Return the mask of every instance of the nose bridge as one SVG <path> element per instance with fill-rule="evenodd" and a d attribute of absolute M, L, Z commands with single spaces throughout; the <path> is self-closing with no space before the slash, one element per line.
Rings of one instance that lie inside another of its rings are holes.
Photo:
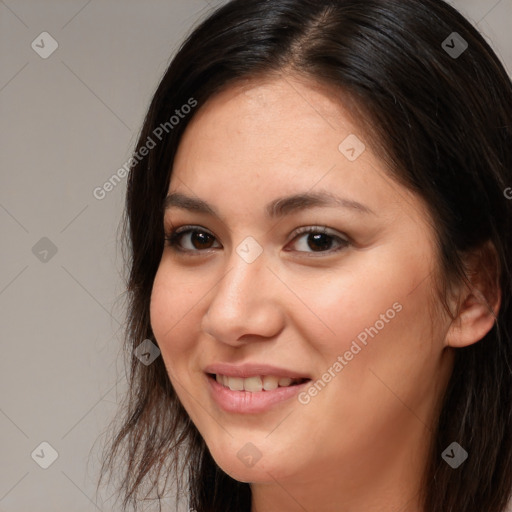
<path fill-rule="evenodd" d="M 227 273 L 219 284 L 218 294 L 222 296 L 225 292 L 227 299 L 231 298 L 240 303 L 242 298 L 248 301 L 254 300 L 258 290 L 255 284 L 262 279 L 264 273 L 267 272 L 266 265 L 268 262 L 268 253 L 264 253 L 264 249 L 253 236 L 248 236 L 243 239 L 233 246 L 227 265 Z"/>
<path fill-rule="evenodd" d="M 232 253 L 227 266 L 228 270 L 219 284 L 213 300 L 219 303 L 223 307 L 232 308 L 234 314 L 239 309 L 250 307 L 254 305 L 261 290 L 256 284 L 262 282 L 263 273 L 268 271 L 265 267 L 264 257 L 260 254 L 256 259 L 249 249 L 247 252 L 243 252 L 244 247 L 241 243 Z"/>
<path fill-rule="evenodd" d="M 272 336 L 279 328 L 280 322 L 278 309 L 270 293 L 270 287 L 263 284 L 271 277 L 270 271 L 266 268 L 267 262 L 263 250 L 258 248 L 252 240 L 246 240 L 234 248 L 227 264 L 226 272 L 212 292 L 212 297 L 207 310 L 203 319 L 203 329 L 218 340 L 234 344 L 242 335 Z"/>

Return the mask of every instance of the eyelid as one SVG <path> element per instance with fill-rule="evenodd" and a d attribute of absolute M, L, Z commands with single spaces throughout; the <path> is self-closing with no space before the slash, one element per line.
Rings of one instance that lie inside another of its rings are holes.
<path fill-rule="evenodd" d="M 350 242 L 349 237 L 342 233 L 338 232 L 338 231 L 328 227 L 319 225 L 312 225 L 310 226 L 306 226 L 298 228 L 293 232 L 291 240 L 294 240 L 297 236 L 308 233 L 319 233 L 328 235 L 334 238 L 339 238 L 347 242 Z"/>
<path fill-rule="evenodd" d="M 181 234 L 188 231 L 201 231 L 213 236 L 215 236 L 211 231 L 206 228 L 203 227 L 198 225 L 184 225 L 177 228 L 172 231 L 172 234 L 175 235 Z"/>

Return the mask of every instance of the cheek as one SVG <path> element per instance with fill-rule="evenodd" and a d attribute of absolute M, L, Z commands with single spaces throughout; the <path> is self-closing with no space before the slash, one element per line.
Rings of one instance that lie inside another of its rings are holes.
<path fill-rule="evenodd" d="M 195 334 L 195 330 L 199 331 L 199 322 L 193 321 L 197 316 L 197 312 L 200 305 L 200 294 L 194 291 L 193 287 L 170 277 L 178 275 L 170 271 L 165 265 L 161 265 L 155 277 L 150 302 L 150 318 L 152 329 L 161 349 L 165 362 L 176 361 L 176 356 L 185 355 L 192 347 L 192 341 Z"/>
<path fill-rule="evenodd" d="M 314 287 L 306 285 L 297 280 L 294 285 L 297 296 L 307 298 L 307 311 L 303 304 L 297 305 L 309 321 L 303 321 L 301 325 L 310 330 L 306 338 L 314 341 L 319 351 L 328 353 L 332 351 L 339 353 L 349 349 L 352 341 L 359 338 L 364 345 L 365 339 L 384 338 L 386 332 L 404 329 L 408 325 L 420 330 L 423 322 L 431 320 L 427 310 L 427 293 L 428 281 L 414 289 L 429 272 L 428 265 L 417 258 L 397 264 L 396 255 L 392 258 L 373 254 L 370 262 L 359 256 L 345 265 L 351 270 L 335 272 L 316 282 Z M 394 336 L 388 343 L 396 343 L 401 339 Z M 402 322 L 406 316 L 408 321 Z"/>
<path fill-rule="evenodd" d="M 424 265 L 404 262 L 404 265 L 387 266 L 387 272 L 379 272 L 377 267 L 372 271 L 347 275 L 317 291 L 312 304 L 332 332 L 327 335 L 314 337 L 309 333 L 310 339 L 315 341 L 316 350 L 321 353 L 324 367 L 321 371 L 334 371 L 336 377 L 318 402 L 327 408 L 329 401 L 338 403 L 339 408 L 329 408 L 335 421 L 341 420 L 344 411 L 350 410 L 357 414 L 349 422 L 354 429 L 360 428 L 360 418 L 367 420 L 377 411 L 381 411 L 383 421 L 393 422 L 394 415 L 401 416 L 403 407 L 402 402 L 395 397 L 400 396 L 404 403 L 419 407 L 432 392 L 431 383 L 435 381 L 439 355 L 442 348 L 442 327 L 435 327 L 439 323 L 430 314 L 432 280 L 424 278 L 430 274 Z M 320 322 L 316 322 L 318 335 L 321 327 Z M 373 419 L 377 429 L 379 420 Z"/>

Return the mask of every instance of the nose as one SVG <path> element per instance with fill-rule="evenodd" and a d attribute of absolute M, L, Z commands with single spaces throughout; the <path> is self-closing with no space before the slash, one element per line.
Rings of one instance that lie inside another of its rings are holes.
<path fill-rule="evenodd" d="M 281 331 L 284 325 L 284 313 L 279 300 L 279 293 L 284 293 L 279 286 L 279 281 L 267 266 L 264 252 L 254 261 L 249 264 L 234 251 L 227 266 L 226 271 L 220 281 L 210 293 L 210 302 L 205 314 L 202 319 L 202 330 L 221 342 L 234 346 L 238 346 L 256 340 L 274 337 Z"/>

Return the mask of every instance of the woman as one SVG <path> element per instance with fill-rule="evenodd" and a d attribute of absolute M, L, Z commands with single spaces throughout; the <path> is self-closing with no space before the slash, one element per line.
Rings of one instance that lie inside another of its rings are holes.
<path fill-rule="evenodd" d="M 103 470 L 113 469 L 116 456 L 124 454 L 123 504 L 134 503 L 146 479 L 155 487 L 163 475 L 185 493 L 190 508 L 199 512 L 254 512 L 301 511 L 504 512 L 512 486 L 512 274 L 512 203 L 507 192 L 512 184 L 512 85 L 503 67 L 485 41 L 462 16 L 441 0 L 234 0 L 217 10 L 192 33 L 173 60 L 154 97 L 139 140 L 128 182 L 125 227 L 130 253 L 128 286 L 130 302 L 126 342 L 132 356 L 130 381 L 122 427 L 115 433 Z"/>

